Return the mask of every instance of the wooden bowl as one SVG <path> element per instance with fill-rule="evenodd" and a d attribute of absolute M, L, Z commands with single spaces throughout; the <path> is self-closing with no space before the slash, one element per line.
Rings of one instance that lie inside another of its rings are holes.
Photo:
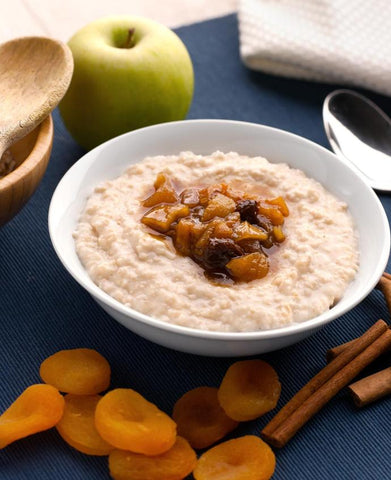
<path fill-rule="evenodd" d="M 11 153 L 16 164 L 16 168 L 11 172 L 0 179 L 0 226 L 2 226 L 16 215 L 27 202 L 38 186 L 46 170 L 50 156 L 53 142 L 53 121 L 50 114 L 43 122 L 30 133 L 10 147 Z"/>

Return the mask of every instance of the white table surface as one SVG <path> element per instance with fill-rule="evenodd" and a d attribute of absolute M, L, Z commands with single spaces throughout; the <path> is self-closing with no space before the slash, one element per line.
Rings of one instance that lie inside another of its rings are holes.
<path fill-rule="evenodd" d="M 66 41 L 80 28 L 94 19 L 115 14 L 125 14 L 145 16 L 160 22 L 170 27 L 175 27 L 231 13 L 236 10 L 237 0 L 109 0 L 105 1 L 99 0 L 0 0 L 0 42 L 21 36 L 36 35 L 42 35 Z"/>

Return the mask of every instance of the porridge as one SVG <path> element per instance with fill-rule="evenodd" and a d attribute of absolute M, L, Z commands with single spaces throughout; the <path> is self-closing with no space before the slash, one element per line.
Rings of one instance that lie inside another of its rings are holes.
<path fill-rule="evenodd" d="M 310 319 L 327 310 L 341 298 L 358 269 L 358 239 L 347 206 L 302 172 L 283 164 L 274 164 L 261 157 L 248 158 L 237 154 L 216 152 L 207 157 L 185 152 L 177 156 L 151 157 L 129 167 L 122 176 L 98 185 L 88 200 L 74 235 L 77 253 L 93 281 L 103 290 L 120 302 L 138 311 L 167 322 L 199 329 L 221 331 L 250 331 L 276 328 Z M 223 264 L 210 270 L 210 256 L 199 254 L 200 237 L 213 222 L 220 234 L 207 235 L 207 242 L 223 243 Z M 204 220 L 198 242 L 178 243 L 179 231 L 190 237 Z M 243 202 L 259 205 L 256 217 L 243 213 Z M 202 203 L 203 192 L 209 192 L 209 203 Z M 164 189 L 168 195 L 159 196 Z M 199 193 L 194 201 L 194 191 Z"/>

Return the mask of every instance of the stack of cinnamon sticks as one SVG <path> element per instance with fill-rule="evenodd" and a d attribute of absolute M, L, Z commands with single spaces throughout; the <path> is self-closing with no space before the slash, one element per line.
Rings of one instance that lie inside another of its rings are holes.
<path fill-rule="evenodd" d="M 267 442 L 276 447 L 280 448 L 284 446 L 306 422 L 312 418 L 321 408 L 343 388 L 348 385 L 360 372 L 382 354 L 391 349 L 391 330 L 384 320 L 379 320 L 360 337 L 330 350 L 327 353 L 328 365 L 307 383 L 277 414 L 263 429 L 262 436 Z M 352 384 L 348 387 L 357 406 L 362 406 L 391 393 L 391 367 Z M 384 294 L 388 308 L 391 315 L 391 275 L 385 272 L 376 287 Z"/>

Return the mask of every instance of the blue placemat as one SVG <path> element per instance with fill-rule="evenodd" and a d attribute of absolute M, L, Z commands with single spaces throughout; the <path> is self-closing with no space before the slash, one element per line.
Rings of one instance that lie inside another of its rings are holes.
<path fill-rule="evenodd" d="M 40 381 L 38 374 L 39 364 L 45 357 L 62 348 L 92 347 L 104 354 L 112 366 L 112 387 L 132 387 L 170 413 L 175 400 L 189 389 L 203 385 L 217 386 L 233 359 L 206 358 L 183 354 L 160 347 L 134 335 L 109 317 L 64 270 L 51 247 L 47 229 L 47 213 L 51 196 L 62 175 L 84 152 L 69 136 L 55 111 L 55 139 L 50 165 L 38 190 L 23 211 L 0 231 L 0 411 L 4 410 L 26 386 Z M 220 118 L 244 120 L 275 126 L 301 135 L 326 146 L 321 117 L 321 106 L 325 95 L 335 87 L 283 79 L 251 72 L 242 66 L 239 59 L 237 22 L 235 15 L 185 27 L 177 30 L 190 52 L 195 66 L 196 86 L 190 118 Z M 277 452 L 276 479 L 373 479 L 391 479 L 390 430 L 390 400 L 385 400 L 360 411 L 353 407 L 345 392 L 341 392 L 282 450 Z M 109 479 L 106 458 L 89 457 L 70 448 L 51 430 L 15 443 L 0 452 L 0 479 L 80 480 Z M 279 372 L 283 387 L 279 407 L 300 387 L 324 365 L 324 354 L 327 348 L 360 334 L 378 318 L 389 319 L 383 298 L 375 290 L 359 306 L 312 337 L 295 346 L 261 357 L 273 364 Z M 241 425 L 233 435 L 258 434 L 272 414 L 259 420 Z M 370 94 L 369 95 L 391 114 L 391 99 Z M 380 195 L 389 216 L 391 212 L 391 196 Z"/>

